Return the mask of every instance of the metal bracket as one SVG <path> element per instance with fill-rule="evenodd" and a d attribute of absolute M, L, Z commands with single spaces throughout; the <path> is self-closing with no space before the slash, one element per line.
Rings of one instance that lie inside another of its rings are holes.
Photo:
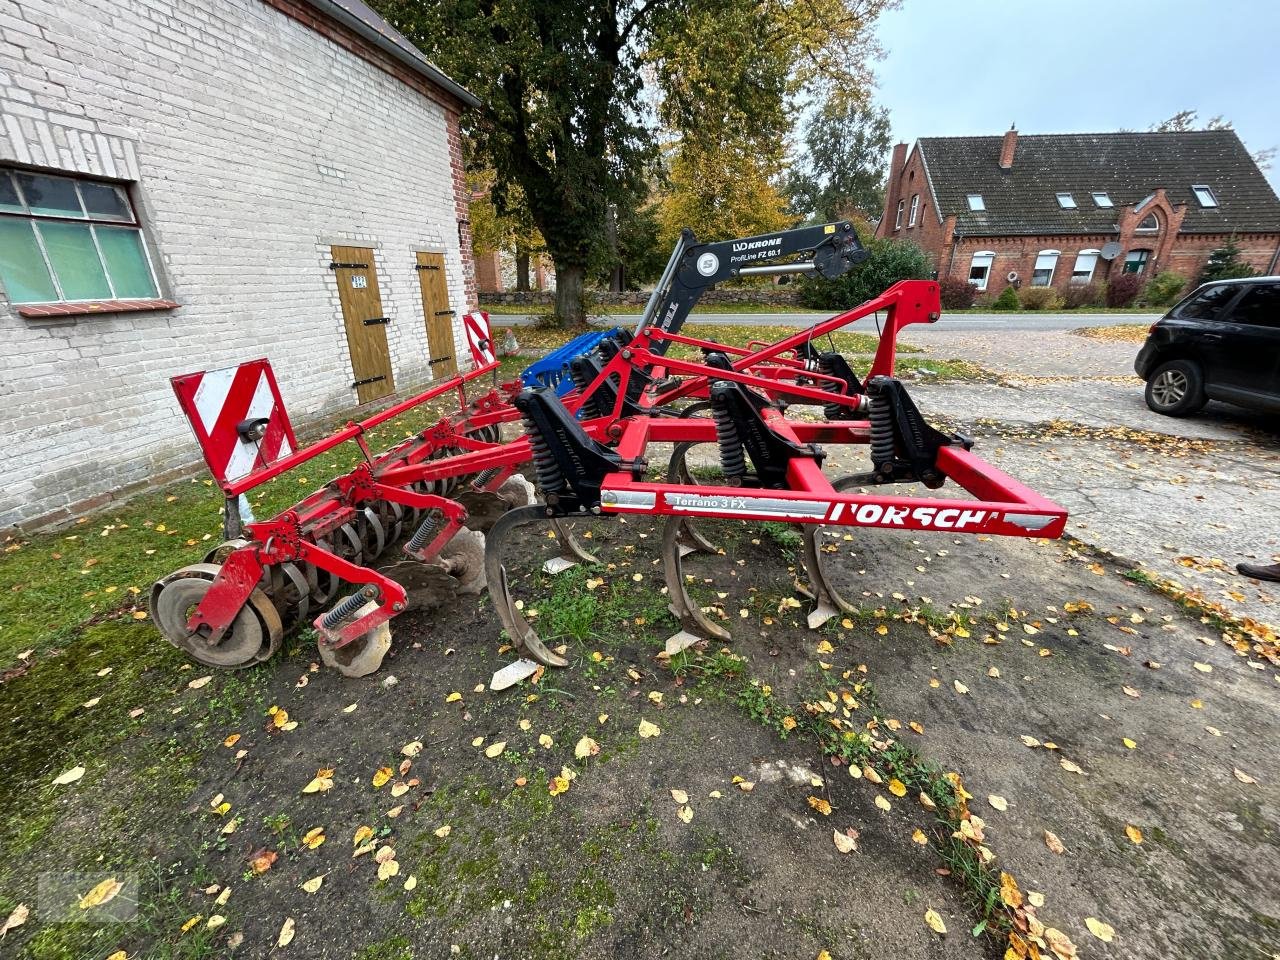
<path fill-rule="evenodd" d="M 361 386 L 385 380 L 385 374 L 355 381 L 351 384 L 351 388 L 354 389 Z"/>
<path fill-rule="evenodd" d="M 368 269 L 368 264 L 364 263 L 342 262 L 338 262 L 334 261 L 329 263 L 329 269 L 333 270 L 344 269 Z"/>
<path fill-rule="evenodd" d="M 448 309 L 446 310 L 438 310 L 434 312 L 434 316 L 451 316 L 456 312 L 452 309 Z"/>
<path fill-rule="evenodd" d="M 433 271 L 437 271 L 441 269 L 440 265 L 430 264 L 416 264 L 415 269 L 419 271 L 428 270 Z"/>
<path fill-rule="evenodd" d="M 443 355 L 443 356 L 431 358 L 429 361 L 429 364 L 434 364 L 445 361 L 453 359 L 453 355 Z"/>
<path fill-rule="evenodd" d="M 377 317 L 366 319 L 362 322 L 365 326 L 389 324 L 389 318 L 385 317 Z"/>

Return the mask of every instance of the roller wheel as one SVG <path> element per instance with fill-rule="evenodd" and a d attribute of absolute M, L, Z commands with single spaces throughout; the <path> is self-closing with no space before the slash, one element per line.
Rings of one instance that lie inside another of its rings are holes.
<path fill-rule="evenodd" d="M 203 665 L 225 669 L 244 668 L 260 661 L 260 653 L 270 646 L 270 639 L 252 605 L 247 604 L 241 609 L 220 641 L 211 647 L 200 635 L 187 631 L 187 620 L 209 591 L 213 578 L 207 571 L 184 568 L 157 585 L 153 593 L 151 608 L 152 615 L 162 633 L 174 646 L 186 652 L 190 658 Z"/>

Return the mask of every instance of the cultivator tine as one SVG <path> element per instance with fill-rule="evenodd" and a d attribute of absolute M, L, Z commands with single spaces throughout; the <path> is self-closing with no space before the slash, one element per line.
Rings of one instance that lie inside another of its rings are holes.
<path fill-rule="evenodd" d="M 711 621 L 687 592 L 686 580 L 683 570 L 681 546 L 679 540 L 685 518 L 669 517 L 664 527 L 661 553 L 669 600 L 668 608 L 680 623 L 682 629 L 667 640 L 666 651 L 672 655 L 704 639 L 731 640 L 730 633 L 723 627 Z"/>
<path fill-rule="evenodd" d="M 708 553 L 714 555 L 719 553 L 719 549 L 705 538 L 689 519 L 685 518 L 680 525 L 679 533 L 680 553 L 682 558 L 696 552 Z M 686 442 L 675 445 L 667 470 L 667 475 L 672 483 L 693 484 L 694 480 L 687 466 L 687 453 L 695 444 Z"/>
<path fill-rule="evenodd" d="M 560 551 L 559 556 L 548 559 L 543 565 L 543 572 L 552 575 L 557 575 L 575 566 L 579 563 L 596 564 L 600 562 L 597 557 L 588 551 L 562 521 L 557 519 L 550 522 Z"/>
<path fill-rule="evenodd" d="M 569 665 L 567 660 L 547 647 L 516 606 L 511 596 L 506 570 L 502 563 L 501 548 L 513 529 L 529 523 L 547 521 L 546 507 L 535 504 L 510 510 L 501 517 L 490 532 L 485 545 L 484 567 L 495 608 L 513 644 L 525 655 L 547 666 L 563 667 Z"/>
<path fill-rule="evenodd" d="M 809 629 L 817 630 L 837 614 L 853 612 L 855 608 L 842 597 L 830 584 L 822 559 L 823 551 L 819 539 L 824 527 L 806 524 L 802 526 L 804 545 L 804 556 L 803 563 L 807 578 L 807 595 L 817 603 L 808 615 L 807 622 Z"/>

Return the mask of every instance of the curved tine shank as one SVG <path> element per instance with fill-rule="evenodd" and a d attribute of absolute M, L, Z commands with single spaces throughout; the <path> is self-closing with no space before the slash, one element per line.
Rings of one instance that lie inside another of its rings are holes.
<path fill-rule="evenodd" d="M 679 633 L 668 640 L 668 651 L 673 646 L 682 649 L 690 644 L 686 641 L 688 634 L 698 638 L 730 640 L 730 632 L 708 619 L 699 606 L 688 596 L 682 564 L 682 556 L 679 540 L 683 518 L 668 517 L 664 527 L 662 547 L 662 556 L 664 575 L 670 601 L 668 609 L 679 620 L 684 637 Z"/>
<path fill-rule="evenodd" d="M 571 565 L 575 562 L 580 562 L 590 564 L 596 564 L 600 562 L 598 558 L 587 550 L 578 540 L 570 529 L 559 519 L 550 521 L 560 549 L 560 557 Z"/>
<path fill-rule="evenodd" d="M 702 535 L 692 523 L 690 518 L 682 518 L 679 536 L 683 556 L 695 551 L 712 554 L 719 554 L 719 549 Z M 675 445 L 668 467 L 667 474 L 670 482 L 684 484 L 693 484 L 693 479 L 686 464 L 686 454 L 695 444 L 691 442 L 683 442 Z"/>
<path fill-rule="evenodd" d="M 565 667 L 568 661 L 545 646 L 537 633 L 514 605 L 510 592 L 506 571 L 502 563 L 502 546 L 514 528 L 537 521 L 546 522 L 546 507 L 537 504 L 507 511 L 499 519 L 486 538 L 484 564 L 491 597 L 503 625 L 516 647 L 533 659 L 547 666 Z"/>
<path fill-rule="evenodd" d="M 827 574 L 823 559 L 824 553 L 819 543 L 819 538 L 824 528 L 820 525 L 802 524 L 804 546 L 803 562 L 807 578 L 809 596 L 816 601 L 816 606 L 808 615 L 807 622 L 810 629 L 818 629 L 836 614 L 853 612 L 857 608 L 850 603 L 834 588 Z M 831 485 L 838 491 L 874 482 L 875 474 L 854 474 L 837 478 Z"/>

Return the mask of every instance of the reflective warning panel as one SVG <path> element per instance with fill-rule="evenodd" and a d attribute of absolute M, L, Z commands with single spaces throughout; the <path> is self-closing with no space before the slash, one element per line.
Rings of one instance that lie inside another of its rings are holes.
<path fill-rule="evenodd" d="M 237 480 L 293 452 L 297 445 L 270 363 L 265 358 L 245 362 L 238 366 L 177 376 L 171 379 L 177 399 L 193 430 L 211 474 L 219 484 Z"/>
<path fill-rule="evenodd" d="M 483 311 L 474 311 L 464 315 L 463 323 L 472 359 L 476 366 L 482 366 L 492 363 L 496 358 L 493 345 L 488 314 Z"/>

